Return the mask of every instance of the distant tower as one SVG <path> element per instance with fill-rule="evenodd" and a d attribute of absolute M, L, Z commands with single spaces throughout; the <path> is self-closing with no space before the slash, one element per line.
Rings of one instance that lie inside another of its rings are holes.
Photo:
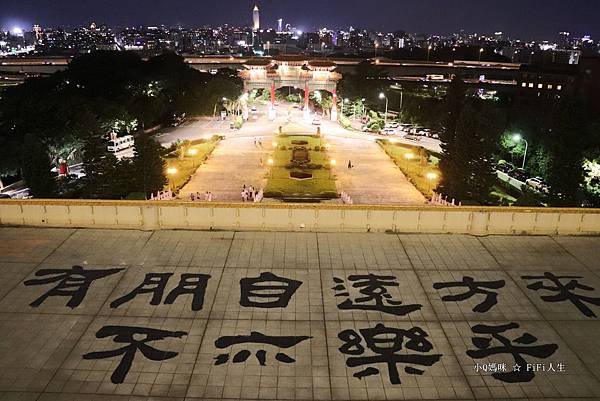
<path fill-rule="evenodd" d="M 278 31 L 276 32 L 283 32 L 283 19 L 279 18 L 277 22 L 278 22 Z"/>
<path fill-rule="evenodd" d="M 259 9 L 257 5 L 256 4 L 253 10 L 253 29 L 255 32 L 259 30 L 260 28 L 260 14 Z"/>

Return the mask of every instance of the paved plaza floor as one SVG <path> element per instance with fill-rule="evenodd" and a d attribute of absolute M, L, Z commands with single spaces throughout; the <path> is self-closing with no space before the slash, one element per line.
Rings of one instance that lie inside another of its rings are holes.
<path fill-rule="evenodd" d="M 600 400 L 600 238 L 437 235 L 158 231 L 43 229 L 1 227 L 0 232 L 0 400 L 93 401 L 274 400 Z"/>

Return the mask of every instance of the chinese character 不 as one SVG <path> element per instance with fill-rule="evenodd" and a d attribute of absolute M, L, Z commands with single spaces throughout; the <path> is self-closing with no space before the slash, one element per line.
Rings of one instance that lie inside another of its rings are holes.
<path fill-rule="evenodd" d="M 304 341 L 313 337 L 305 336 L 268 336 L 258 332 L 251 332 L 250 336 L 226 336 L 218 338 L 214 343 L 217 348 L 222 349 L 239 344 L 258 344 L 269 345 L 285 349 L 291 348 Z M 252 354 L 250 350 L 242 350 L 235 354 L 232 360 L 235 363 L 244 363 Z M 278 352 L 274 358 L 280 362 L 287 363 L 292 363 L 296 360 L 283 352 Z M 255 355 L 261 366 L 266 366 L 266 350 L 261 349 L 257 351 Z M 215 365 L 220 365 L 225 363 L 229 360 L 230 354 L 219 354 L 216 359 Z"/>
<path fill-rule="evenodd" d="M 516 329 L 520 327 L 516 322 L 497 326 L 480 324 L 472 328 L 473 333 L 478 334 L 487 335 L 484 337 L 472 337 L 472 343 L 479 349 L 475 350 L 467 350 L 467 355 L 475 359 L 480 359 L 495 355 L 508 354 L 512 355 L 515 361 L 515 369 L 511 372 L 497 372 L 492 374 L 493 377 L 501 381 L 510 383 L 525 382 L 531 381 L 535 376 L 534 372 L 521 371 L 520 367 L 528 365 L 522 354 L 544 359 L 550 357 L 558 348 L 557 344 L 532 345 L 539 340 L 528 332 L 513 340 L 510 340 L 501 334 L 509 330 Z M 501 344 L 500 346 L 492 346 L 492 340 L 495 340 Z"/>
<path fill-rule="evenodd" d="M 291 298 L 299 287 L 301 286 L 302 282 L 280 277 L 270 273 L 261 273 L 259 277 L 255 278 L 245 278 L 240 280 L 241 295 L 240 300 L 240 305 L 246 307 L 269 308 L 283 308 L 287 307 Z"/>
<path fill-rule="evenodd" d="M 505 280 L 491 281 L 476 281 L 471 277 L 465 276 L 461 282 L 441 282 L 432 284 L 434 289 L 438 289 L 460 287 L 466 287 L 467 291 L 461 294 L 455 295 L 447 295 L 442 297 L 442 301 L 462 301 L 471 298 L 477 294 L 486 295 L 486 297 L 484 301 L 473 308 L 474 312 L 482 313 L 487 312 L 495 305 L 497 304 L 497 293 L 489 290 L 490 289 L 499 289 L 505 286 Z"/>
<path fill-rule="evenodd" d="M 41 269 L 34 274 L 39 277 L 44 276 L 52 276 L 45 278 L 26 280 L 23 285 L 30 286 L 37 286 L 52 283 L 58 283 L 56 286 L 31 303 L 30 306 L 35 307 L 39 307 L 47 298 L 55 296 L 70 297 L 66 305 L 70 308 L 76 308 L 81 304 L 87 293 L 92 283 L 96 280 L 104 278 L 124 270 L 123 268 L 119 268 L 100 270 L 86 270 L 80 266 L 74 266 L 70 269 Z"/>
<path fill-rule="evenodd" d="M 400 301 L 393 300 L 391 295 L 388 291 L 387 287 L 400 287 L 395 276 L 381 276 L 369 274 L 367 275 L 352 275 L 348 276 L 348 281 L 352 282 L 352 288 L 358 288 L 360 293 L 364 295 L 353 300 L 347 299 L 337 305 L 340 310 L 354 310 L 377 311 L 398 316 L 403 316 L 423 308 L 421 304 L 415 304 L 405 305 Z M 337 285 L 333 289 L 337 292 L 335 297 L 349 297 L 350 295 L 342 279 L 334 277 L 334 281 Z"/>
<path fill-rule="evenodd" d="M 95 352 L 91 352 L 83 355 L 83 359 L 89 360 L 110 358 L 123 355 L 119 364 L 111 376 L 112 383 L 118 384 L 123 382 L 131 367 L 138 349 L 146 358 L 155 361 L 162 361 L 174 358 L 179 353 L 171 351 L 164 351 L 151 347 L 148 343 L 169 338 L 180 338 L 188 334 L 180 330 L 175 332 L 149 328 L 118 326 L 103 326 L 96 334 L 96 338 L 104 338 L 114 336 L 113 342 L 128 345 L 115 350 Z"/>
<path fill-rule="evenodd" d="M 378 323 L 375 328 L 361 329 L 357 331 L 353 330 L 346 330 L 338 334 L 338 338 L 345 342 L 339 349 L 343 354 L 350 355 L 345 362 L 348 367 L 362 367 L 366 365 L 383 363 L 387 366 L 391 384 L 401 384 L 398 368 L 398 364 L 425 366 L 432 366 L 440 360 L 442 354 L 425 354 L 433 349 L 433 345 L 427 340 L 428 334 L 419 327 L 414 327 L 408 330 L 388 327 Z M 367 376 L 379 374 L 379 368 L 370 366 L 352 375 L 360 379 Z M 407 366 L 403 369 L 407 374 L 422 375 L 424 370 L 411 366 Z M 402 354 L 398 353 L 404 349 L 417 352 L 416 353 Z M 367 349 L 376 355 L 363 355 Z"/>
<path fill-rule="evenodd" d="M 541 299 L 547 302 L 560 302 L 569 301 L 573 304 L 587 317 L 596 317 L 596 315 L 585 303 L 591 304 L 596 306 L 600 306 L 600 298 L 594 298 L 578 294 L 572 291 L 579 289 L 585 291 L 594 291 L 594 288 L 579 283 L 578 279 L 584 278 L 579 276 L 557 276 L 550 272 L 545 272 L 543 276 L 521 276 L 526 280 L 541 280 L 526 286 L 534 291 L 543 290 L 554 292 L 557 294 L 541 296 Z M 553 283 L 553 285 L 545 285 L 543 280 L 547 280 Z M 571 279 L 567 284 L 563 284 L 561 280 Z"/>
<path fill-rule="evenodd" d="M 164 304 L 167 305 L 173 304 L 178 297 L 185 294 L 190 294 L 193 296 L 192 301 L 192 310 L 197 311 L 202 309 L 204 301 L 204 297 L 210 275 L 202 274 L 182 274 L 178 285 L 169 293 L 165 299 Z M 128 294 L 110 303 L 110 307 L 114 309 L 130 301 L 140 294 L 153 294 L 149 305 L 160 305 L 168 282 L 173 273 L 148 273 L 142 283 Z"/>

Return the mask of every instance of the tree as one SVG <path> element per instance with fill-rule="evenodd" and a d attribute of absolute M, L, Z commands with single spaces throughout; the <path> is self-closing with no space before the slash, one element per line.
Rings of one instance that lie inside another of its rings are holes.
<path fill-rule="evenodd" d="M 150 136 L 140 133 L 135 140 L 135 146 L 134 157 L 131 161 L 131 166 L 133 185 L 130 192 L 139 192 L 148 195 L 163 189 L 167 182 L 165 174 L 166 165 L 162 155 L 165 149 Z"/>
<path fill-rule="evenodd" d="M 85 141 L 82 157 L 84 170 L 86 174 L 85 179 L 85 188 L 84 193 L 91 198 L 119 198 L 124 194 L 119 191 L 114 190 L 119 187 L 117 180 L 117 170 L 119 163 L 115 155 L 107 151 L 106 145 L 99 134 L 95 133 L 88 136 Z"/>
<path fill-rule="evenodd" d="M 32 136 L 27 135 L 23 144 L 21 165 L 24 180 L 30 189 L 33 196 L 39 198 L 52 198 L 56 197 L 57 189 L 56 176 L 51 172 L 52 166 L 50 160 L 47 146 Z"/>
<path fill-rule="evenodd" d="M 442 175 L 440 190 L 446 195 L 459 201 L 474 200 L 482 202 L 488 202 L 490 192 L 497 179 L 492 167 L 491 157 L 496 151 L 501 134 L 505 126 L 505 116 L 503 110 L 486 101 L 465 97 L 465 86 L 461 79 L 455 79 L 452 83 L 448 92 L 446 103 L 446 117 L 441 137 L 443 154 L 440 164 Z"/>

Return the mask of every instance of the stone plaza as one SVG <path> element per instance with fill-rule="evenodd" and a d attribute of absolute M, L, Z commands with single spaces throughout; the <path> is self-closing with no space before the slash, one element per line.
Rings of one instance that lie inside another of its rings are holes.
<path fill-rule="evenodd" d="M 599 237 L 430 235 L 420 234 L 241 232 L 219 231 L 153 231 L 1 227 L 0 232 L 0 400 L 64 401 L 235 400 L 596 400 L 600 399 L 600 288 Z"/>

